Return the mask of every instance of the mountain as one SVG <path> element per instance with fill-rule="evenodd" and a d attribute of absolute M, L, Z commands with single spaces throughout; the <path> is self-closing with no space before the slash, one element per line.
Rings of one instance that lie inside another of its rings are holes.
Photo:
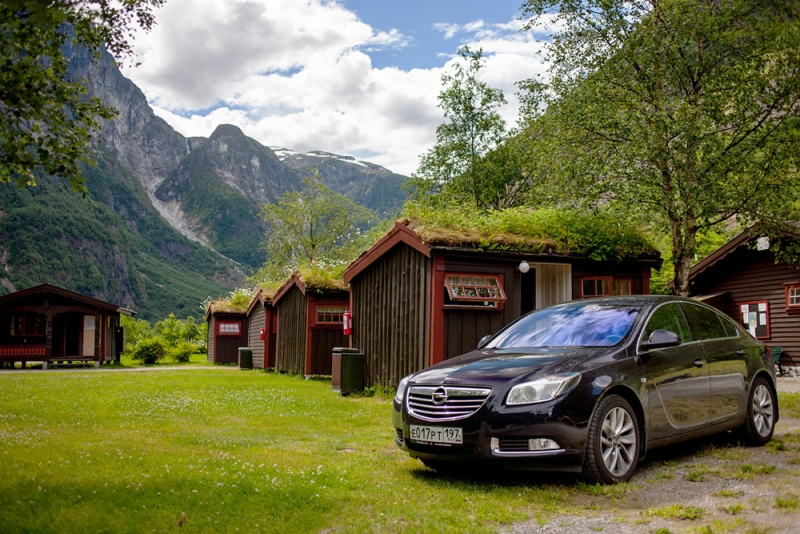
<path fill-rule="evenodd" d="M 221 124 L 209 138 L 185 138 L 154 113 L 141 90 L 121 73 L 110 54 L 103 52 L 94 63 L 87 50 L 66 44 L 63 49 L 69 63 L 70 78 L 84 81 L 88 94 L 117 109 L 118 117 L 104 122 L 95 140 L 98 165 L 84 170 L 89 196 L 84 199 L 56 178 L 39 175 L 37 187 L 22 191 L 11 184 L 0 184 L 0 294 L 47 282 L 133 308 L 143 317 L 155 321 L 174 311 L 178 316 L 201 313 L 199 304 L 209 297 L 217 297 L 242 284 L 245 275 L 265 261 L 264 235 L 266 229 L 260 215 L 261 205 L 276 201 L 284 192 L 296 190 L 310 167 L 317 168 L 325 185 L 384 215 L 393 215 L 404 199 L 399 186 L 405 178 L 377 165 L 323 152 L 300 154 L 282 148 L 277 152 L 244 135 L 238 127 Z"/>
<path fill-rule="evenodd" d="M 393 217 L 407 198 L 401 187 L 407 177 L 392 172 L 385 168 L 375 164 L 358 160 L 351 156 L 342 156 L 326 152 L 319 151 L 300 153 L 281 148 L 272 148 L 279 159 L 288 167 L 306 177 L 312 169 L 317 169 L 322 179 L 323 183 L 338 193 L 346 196 L 385 217 Z"/>
<path fill-rule="evenodd" d="M 263 243 L 266 229 L 260 214 L 260 205 L 275 202 L 280 195 L 297 187 L 299 179 L 290 169 L 283 165 L 272 151 L 242 133 L 240 129 L 231 125 L 220 125 L 208 139 L 193 138 L 191 144 L 192 150 L 155 192 L 155 197 L 174 212 L 179 212 L 194 233 L 203 236 L 203 242 L 224 255 L 252 269 L 260 267 L 266 259 Z"/>
<path fill-rule="evenodd" d="M 151 321 L 160 319 L 173 312 L 180 316 L 202 314 L 200 304 L 209 297 L 216 297 L 241 283 L 243 273 L 233 262 L 184 237 L 167 223 L 151 205 L 140 181 L 108 151 L 100 149 L 97 167 L 86 167 L 83 172 L 91 198 L 85 198 L 57 179 L 46 176 L 37 177 L 38 186 L 25 190 L 8 183 L 0 186 L 0 294 L 47 282 L 134 309 L 142 317 Z"/>

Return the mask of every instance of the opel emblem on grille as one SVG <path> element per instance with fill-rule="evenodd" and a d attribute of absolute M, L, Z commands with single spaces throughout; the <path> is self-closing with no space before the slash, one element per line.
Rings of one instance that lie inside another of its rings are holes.
<path fill-rule="evenodd" d="M 440 406 L 447 402 L 448 398 L 447 392 L 445 388 L 439 387 L 432 395 L 432 401 L 435 406 Z"/>

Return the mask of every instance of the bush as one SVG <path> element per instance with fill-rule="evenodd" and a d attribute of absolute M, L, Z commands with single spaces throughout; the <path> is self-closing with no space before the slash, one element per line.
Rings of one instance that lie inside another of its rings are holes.
<path fill-rule="evenodd" d="M 190 362 L 190 358 L 193 353 L 196 352 L 196 347 L 191 343 L 184 341 L 177 343 L 177 346 L 170 350 L 170 353 L 175 362 L 182 363 Z"/>
<path fill-rule="evenodd" d="M 165 349 L 161 342 L 157 339 L 149 339 L 140 341 L 132 355 L 132 359 L 143 362 L 145 364 L 155 364 L 165 357 L 166 353 Z"/>

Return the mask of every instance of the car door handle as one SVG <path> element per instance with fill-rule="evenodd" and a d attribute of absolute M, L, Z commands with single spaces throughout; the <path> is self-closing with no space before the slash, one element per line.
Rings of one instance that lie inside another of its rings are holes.
<path fill-rule="evenodd" d="M 741 349 L 739 349 L 734 352 L 738 355 L 741 356 L 745 354 L 745 351 Z"/>
<path fill-rule="evenodd" d="M 693 362 L 695 366 L 700 367 L 701 367 L 707 363 L 707 361 L 705 360 L 697 359 Z"/>

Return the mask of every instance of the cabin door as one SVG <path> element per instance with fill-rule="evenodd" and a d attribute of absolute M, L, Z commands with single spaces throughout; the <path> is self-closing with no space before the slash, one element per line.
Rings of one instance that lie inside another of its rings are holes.
<path fill-rule="evenodd" d="M 572 300 L 572 282 L 571 265 L 567 264 L 535 264 L 536 282 L 535 297 L 536 309 L 543 308 L 552 305 L 570 301 Z"/>

